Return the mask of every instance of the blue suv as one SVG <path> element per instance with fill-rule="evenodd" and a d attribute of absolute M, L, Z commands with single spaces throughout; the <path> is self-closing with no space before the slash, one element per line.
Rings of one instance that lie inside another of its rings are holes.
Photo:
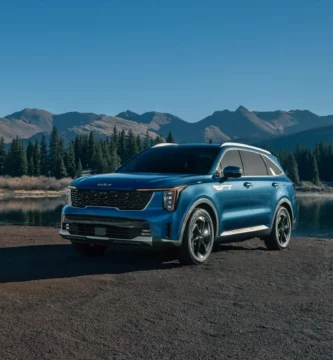
<path fill-rule="evenodd" d="M 240 241 L 255 237 L 261 238 L 269 250 L 281 250 L 288 246 L 295 221 L 296 207 L 296 196 L 293 184 L 284 173 L 276 157 L 266 150 L 238 143 L 210 144 L 173 144 L 163 143 L 147 149 L 125 163 L 112 174 L 94 175 L 74 180 L 67 190 L 67 205 L 63 208 L 60 234 L 63 238 L 71 241 L 76 251 L 82 255 L 102 255 L 110 244 L 117 243 L 147 246 L 173 246 L 182 264 L 200 264 L 205 262 L 211 253 L 215 243 Z"/>

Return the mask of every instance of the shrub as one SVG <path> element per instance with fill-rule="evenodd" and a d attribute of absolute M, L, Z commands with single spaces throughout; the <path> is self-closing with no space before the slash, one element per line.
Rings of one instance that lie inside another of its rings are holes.
<path fill-rule="evenodd" d="M 34 177 L 25 176 L 21 177 L 0 177 L 0 189 L 4 189 L 13 191 L 16 190 L 24 190 L 28 191 L 35 190 L 44 190 L 57 191 L 64 190 L 69 184 L 73 180 L 70 178 L 64 178 L 59 180 L 54 178 L 44 177 Z"/>

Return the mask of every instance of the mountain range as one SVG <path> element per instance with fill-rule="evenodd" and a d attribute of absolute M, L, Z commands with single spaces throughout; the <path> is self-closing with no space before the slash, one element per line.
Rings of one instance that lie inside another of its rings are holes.
<path fill-rule="evenodd" d="M 120 113 L 115 116 L 102 114 L 71 112 L 60 114 L 54 114 L 45 110 L 37 109 L 25 109 L 0 119 L 0 136 L 4 137 L 6 143 L 10 143 L 15 136 L 25 139 L 38 138 L 44 133 L 49 134 L 55 125 L 66 141 L 73 139 L 78 134 L 88 134 L 91 130 L 98 136 L 110 136 L 115 124 L 118 130 L 132 130 L 134 134 L 145 135 L 147 131 L 152 138 L 159 136 L 166 138 L 170 131 L 176 142 L 184 143 L 189 142 L 208 142 L 211 138 L 212 142 L 239 141 L 251 144 L 265 145 L 273 150 L 293 150 L 298 142 L 304 146 L 313 147 L 316 142 L 321 141 L 333 143 L 333 115 L 320 116 L 307 110 L 273 111 L 251 111 L 240 105 L 235 111 L 224 110 L 216 111 L 211 115 L 197 122 L 188 122 L 172 114 L 157 112 L 147 112 L 141 115 L 129 110 Z"/>

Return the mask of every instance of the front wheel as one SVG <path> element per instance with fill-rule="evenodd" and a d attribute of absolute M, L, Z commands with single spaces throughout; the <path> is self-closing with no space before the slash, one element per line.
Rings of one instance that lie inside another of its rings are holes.
<path fill-rule="evenodd" d="M 209 214 L 206 210 L 197 207 L 193 212 L 186 226 L 182 241 L 182 245 L 178 250 L 178 257 L 182 265 L 196 265 L 204 263 L 208 258 L 212 251 L 213 245 L 214 245 L 215 235 L 213 222 Z"/>
<path fill-rule="evenodd" d="M 72 242 L 72 244 L 75 250 L 79 255 L 84 256 L 103 256 L 107 250 L 108 246 L 102 245 L 88 244 L 86 243 Z"/>
<path fill-rule="evenodd" d="M 281 250 L 286 248 L 289 244 L 291 236 L 291 227 L 292 229 L 291 219 L 290 215 L 288 211 L 285 207 L 280 207 L 277 212 L 276 215 L 271 233 L 268 237 L 264 238 L 265 246 L 270 250 Z"/>

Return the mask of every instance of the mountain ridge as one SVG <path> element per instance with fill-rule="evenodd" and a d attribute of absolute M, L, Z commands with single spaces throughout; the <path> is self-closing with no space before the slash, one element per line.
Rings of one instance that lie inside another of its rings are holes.
<path fill-rule="evenodd" d="M 55 125 L 67 142 L 72 139 L 78 134 L 86 134 L 92 131 L 98 136 L 112 136 L 113 127 L 126 132 L 131 129 L 135 135 L 145 136 L 147 130 L 151 137 L 163 136 L 165 139 L 170 131 L 176 142 L 208 142 L 211 138 L 212 142 L 236 141 L 242 140 L 251 143 L 260 143 L 276 139 L 311 129 L 333 125 L 333 115 L 320 116 L 308 110 L 298 110 L 252 111 L 241 105 L 235 111 L 227 110 L 216 110 L 210 115 L 196 122 L 188 122 L 173 114 L 154 111 L 149 111 L 142 114 L 127 110 L 114 116 L 85 112 L 74 111 L 61 114 L 54 114 L 43 109 L 27 108 L 4 117 L 0 119 L 0 137 L 3 136 L 7 144 L 16 136 L 24 139 L 28 139 L 42 133 L 49 133 Z"/>

